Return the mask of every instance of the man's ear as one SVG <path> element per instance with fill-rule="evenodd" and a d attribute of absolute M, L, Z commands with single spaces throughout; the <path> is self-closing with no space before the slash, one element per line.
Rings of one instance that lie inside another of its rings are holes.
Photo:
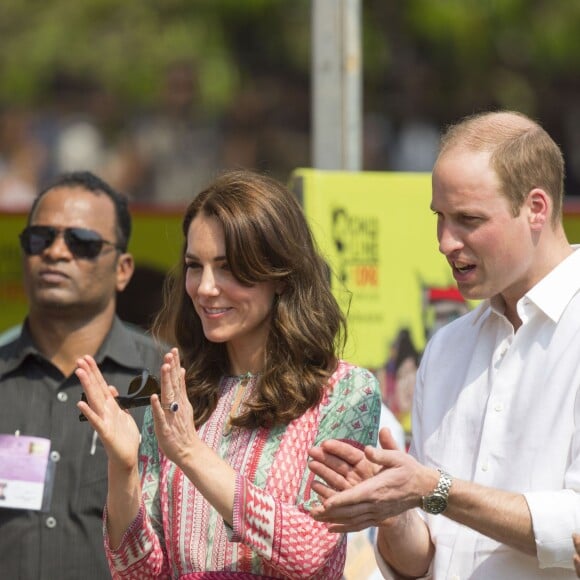
<path fill-rule="evenodd" d="M 132 254 L 128 253 L 123 253 L 119 255 L 117 262 L 117 275 L 116 288 L 118 292 L 122 292 L 128 284 L 134 272 L 135 268 L 134 260 Z"/>
<path fill-rule="evenodd" d="M 551 214 L 553 210 L 552 198 L 541 188 L 533 188 L 528 194 L 526 202 L 529 213 L 529 222 L 533 230 L 541 230 L 547 222 L 549 223 Z"/>

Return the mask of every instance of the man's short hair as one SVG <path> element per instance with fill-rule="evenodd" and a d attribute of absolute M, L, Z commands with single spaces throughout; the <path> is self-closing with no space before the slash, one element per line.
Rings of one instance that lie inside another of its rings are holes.
<path fill-rule="evenodd" d="M 564 159 L 560 148 L 539 123 L 518 112 L 510 111 L 499 111 L 474 114 L 447 128 L 441 139 L 439 158 L 458 147 L 470 150 L 490 153 L 490 164 L 496 173 L 500 181 L 502 192 L 510 202 L 514 215 L 518 215 L 527 194 L 534 188 L 541 188 L 551 197 L 553 204 L 552 223 L 556 224 L 561 219 L 564 193 Z"/>
<path fill-rule="evenodd" d="M 110 198 L 114 204 L 116 217 L 116 228 L 117 243 L 123 252 L 127 251 L 132 229 L 132 222 L 128 204 L 128 198 L 124 195 L 117 191 L 110 185 L 90 171 L 74 171 L 61 174 L 38 194 L 33 203 L 29 212 L 28 219 L 29 224 L 41 199 L 45 195 L 50 191 L 57 188 L 79 188 L 98 195 L 103 194 Z"/>

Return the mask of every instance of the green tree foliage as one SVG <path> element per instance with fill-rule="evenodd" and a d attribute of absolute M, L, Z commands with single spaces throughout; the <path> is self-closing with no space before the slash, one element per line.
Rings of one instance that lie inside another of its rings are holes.
<path fill-rule="evenodd" d="M 215 118 L 231 115 L 242 101 L 249 110 L 261 95 L 260 107 L 241 121 L 247 125 L 258 119 L 264 131 L 279 121 L 288 129 L 308 134 L 311 54 L 311 0 L 1 0 L 0 5 L 0 106 L 41 107 L 56 100 L 54 74 L 86 79 L 113 97 L 125 118 L 158 102 L 167 65 L 182 60 L 196 63 L 199 80 L 199 112 Z M 392 123 L 395 130 L 409 118 L 420 117 L 440 126 L 469 112 L 496 107 L 519 109 L 541 119 L 548 130 L 571 151 L 579 149 L 572 134 L 580 134 L 580 108 L 577 104 L 580 87 L 580 2 L 564 0 L 361 0 L 364 66 L 363 75 L 364 110 Z M 287 136 L 275 136 L 277 147 L 265 146 L 268 151 L 304 149 L 304 138 L 293 140 Z M 580 189 L 580 156 L 576 155 L 575 171 Z M 286 162 L 290 167 L 308 157 L 306 153 Z M 277 159 L 265 155 L 263 164 L 277 164 Z"/>
<path fill-rule="evenodd" d="M 423 88 L 430 93 L 431 107 L 445 117 L 455 117 L 472 109 L 492 106 L 517 108 L 532 114 L 545 114 L 551 99 L 563 89 L 577 90 L 580 61 L 580 4 L 564 0 L 409 0 L 403 2 L 384 2 L 380 0 L 368 0 L 365 4 L 365 30 L 374 46 L 380 46 L 379 61 L 373 64 L 373 52 L 365 51 L 367 80 L 388 89 L 389 83 L 399 87 L 406 82 L 405 77 L 424 76 Z M 384 53 L 389 55 L 389 68 L 385 71 Z M 381 44 L 381 40 L 388 45 L 386 50 Z"/>
<path fill-rule="evenodd" d="M 54 70 L 92 76 L 108 90 L 135 104 L 154 101 L 162 72 L 172 60 L 193 59 L 199 64 L 205 106 L 211 109 L 223 107 L 238 88 L 264 69 L 270 74 L 288 74 L 308 78 L 310 71 L 311 2 L 304 0 L 166 0 L 157 3 L 150 0 L 46 0 L 3 0 L 0 4 L 0 102 L 32 103 L 42 100 Z M 529 95 L 540 84 L 565 82 L 580 66 L 580 4 L 567 0 L 407 0 L 402 2 L 362 0 L 365 90 L 371 100 L 387 88 L 403 93 L 415 84 L 404 77 L 426 75 L 438 109 L 456 108 L 493 102 L 534 109 L 537 100 Z"/>
<path fill-rule="evenodd" d="M 3 0 L 0 4 L 0 102 L 32 104 L 44 99 L 53 71 L 94 79 L 106 89 L 135 104 L 148 103 L 156 98 L 160 79 L 167 65 L 177 60 L 193 60 L 198 64 L 205 105 L 209 108 L 224 105 L 232 91 L 244 77 L 251 74 L 252 59 L 278 61 L 277 66 L 297 65 L 307 72 L 309 51 L 304 48 L 304 39 L 308 37 L 309 5 L 303 0 L 286 3 L 281 0 L 165 0 L 159 3 L 148 0 L 49 0 L 43 3 L 36 0 Z"/>

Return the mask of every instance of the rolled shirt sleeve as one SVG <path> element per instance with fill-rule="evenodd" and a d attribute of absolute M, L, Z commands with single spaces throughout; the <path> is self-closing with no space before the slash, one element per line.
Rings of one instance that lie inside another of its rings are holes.
<path fill-rule="evenodd" d="M 539 563 L 540 568 L 560 567 L 572 569 L 575 550 L 571 538 L 572 534 L 580 529 L 580 498 L 577 492 L 573 490 L 567 489 L 556 492 L 530 492 L 524 494 L 531 513 Z"/>

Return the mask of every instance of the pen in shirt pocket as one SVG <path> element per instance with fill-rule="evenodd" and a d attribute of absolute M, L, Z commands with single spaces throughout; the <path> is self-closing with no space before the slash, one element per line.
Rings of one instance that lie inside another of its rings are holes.
<path fill-rule="evenodd" d="M 98 435 L 96 431 L 93 431 L 92 441 L 90 451 L 90 455 L 94 455 L 96 451 L 96 447 Z"/>

